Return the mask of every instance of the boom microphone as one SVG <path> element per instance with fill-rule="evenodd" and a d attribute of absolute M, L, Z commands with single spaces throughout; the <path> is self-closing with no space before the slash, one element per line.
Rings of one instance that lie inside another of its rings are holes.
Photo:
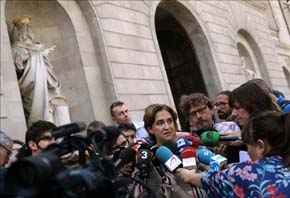
<path fill-rule="evenodd" d="M 79 121 L 81 122 L 77 122 L 71 123 L 57 127 L 56 129 L 52 131 L 52 137 L 57 138 L 55 139 L 62 137 L 68 136 L 72 134 L 74 134 L 86 129 L 86 123 L 83 121 Z"/>
<path fill-rule="evenodd" d="M 201 140 L 200 144 L 207 146 L 213 147 L 218 146 L 220 141 L 232 141 L 241 140 L 241 138 L 240 137 L 232 136 L 220 136 L 219 132 L 213 131 L 207 131 L 201 134 Z"/>
<path fill-rule="evenodd" d="M 163 146 L 162 146 L 158 148 L 156 152 L 156 157 L 172 172 L 173 172 L 178 168 L 182 166 L 182 163 L 180 159 L 170 151 L 167 147 Z"/>

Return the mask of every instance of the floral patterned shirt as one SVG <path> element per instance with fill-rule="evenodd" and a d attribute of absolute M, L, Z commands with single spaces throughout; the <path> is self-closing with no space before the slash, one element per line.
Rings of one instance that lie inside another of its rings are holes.
<path fill-rule="evenodd" d="M 283 168 L 284 161 L 281 156 L 271 156 L 261 160 L 253 161 L 247 161 L 235 164 L 228 169 L 221 171 L 205 171 L 202 176 L 201 181 L 204 189 L 207 193 L 209 198 L 214 197 L 228 198 L 232 197 L 247 198 L 285 198 L 290 197 L 290 168 Z"/>

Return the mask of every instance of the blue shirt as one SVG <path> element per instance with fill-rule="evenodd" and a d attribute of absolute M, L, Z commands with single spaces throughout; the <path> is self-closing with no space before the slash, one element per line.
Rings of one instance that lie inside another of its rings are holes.
<path fill-rule="evenodd" d="M 230 168 L 219 172 L 217 171 L 207 171 L 203 173 L 201 181 L 204 189 L 210 197 L 218 197 L 237 198 L 235 197 L 246 198 L 260 197 L 267 198 L 286 198 L 290 196 L 290 168 L 283 168 L 284 162 L 283 158 L 280 156 L 272 156 L 261 160 L 253 161 L 248 161 L 235 164 Z"/>
<path fill-rule="evenodd" d="M 290 112 L 290 100 L 286 100 L 281 96 L 279 96 L 278 100 L 277 98 L 277 103 L 281 108 L 284 112 Z"/>

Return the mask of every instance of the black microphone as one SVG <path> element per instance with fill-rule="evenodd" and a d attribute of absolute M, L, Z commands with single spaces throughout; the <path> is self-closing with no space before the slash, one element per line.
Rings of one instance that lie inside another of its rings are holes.
<path fill-rule="evenodd" d="M 136 166 L 138 169 L 140 173 L 140 178 L 144 179 L 149 177 L 150 166 L 151 160 L 151 153 L 149 149 L 140 149 L 136 154 Z"/>
<path fill-rule="evenodd" d="M 176 143 L 169 140 L 166 141 L 161 145 L 164 146 L 170 149 L 172 153 L 178 156 L 179 156 L 179 150 Z"/>
<path fill-rule="evenodd" d="M 118 168 L 123 165 L 133 161 L 135 156 L 135 151 L 131 148 L 129 147 L 121 151 L 120 155 L 119 153 L 119 158 L 117 160 L 114 164 L 115 167 Z"/>
<path fill-rule="evenodd" d="M 102 128 L 98 129 L 97 129 L 94 131 L 92 131 L 89 137 L 92 138 L 97 142 L 111 140 L 117 138 L 121 133 L 120 129 L 116 126 L 112 125 L 110 126 L 106 126 Z"/>
<path fill-rule="evenodd" d="M 64 125 L 60 126 L 53 130 L 52 133 L 52 137 L 57 138 L 68 136 L 72 134 L 74 134 L 86 129 L 86 123 L 84 121 L 81 121 L 77 122 L 71 123 Z"/>

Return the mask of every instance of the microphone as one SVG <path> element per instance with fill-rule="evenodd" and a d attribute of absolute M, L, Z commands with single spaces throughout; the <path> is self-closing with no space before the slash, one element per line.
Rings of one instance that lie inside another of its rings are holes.
<path fill-rule="evenodd" d="M 179 149 L 187 146 L 197 147 L 199 146 L 200 138 L 192 135 L 182 135 L 184 136 L 180 136 L 177 140 L 176 142 L 177 146 Z"/>
<path fill-rule="evenodd" d="M 120 129 L 116 126 L 112 125 L 110 126 L 106 126 L 99 129 L 97 129 L 90 134 L 90 139 L 95 139 L 96 142 L 111 140 L 118 137 L 121 133 Z"/>
<path fill-rule="evenodd" d="M 179 150 L 176 144 L 177 143 L 175 143 L 172 141 L 168 140 L 166 141 L 161 145 L 167 147 L 169 149 L 170 149 L 171 152 L 176 155 L 179 156 Z"/>
<path fill-rule="evenodd" d="M 68 136 L 72 134 L 74 134 L 81 131 L 86 129 L 86 123 L 83 121 L 79 121 L 81 122 L 68 123 L 70 124 L 63 125 L 58 127 L 52 131 L 52 137 L 57 138 L 55 139 L 62 137 Z"/>
<path fill-rule="evenodd" d="M 241 140 L 241 138 L 240 137 L 232 136 L 220 136 L 219 132 L 213 131 L 207 131 L 201 134 L 201 140 L 200 144 L 207 146 L 213 147 L 218 146 L 220 141 L 232 141 Z"/>
<path fill-rule="evenodd" d="M 172 172 L 174 172 L 177 168 L 182 167 L 182 163 L 180 159 L 175 155 L 172 153 L 170 149 L 164 146 L 162 146 L 158 148 L 156 152 L 156 157 Z"/>
<path fill-rule="evenodd" d="M 189 146 L 187 147 L 185 147 L 182 149 L 180 154 L 182 159 L 183 168 L 189 169 L 192 170 L 190 169 L 195 169 L 197 168 L 196 163 L 196 151 L 193 147 Z"/>
<path fill-rule="evenodd" d="M 129 147 L 125 149 L 121 151 L 121 152 L 118 157 L 119 157 L 115 163 L 114 162 L 114 166 L 117 168 L 119 168 L 123 165 L 133 161 L 135 156 L 135 151 Z"/>
<path fill-rule="evenodd" d="M 213 170 L 219 171 L 220 170 L 226 168 L 227 164 L 227 158 L 224 157 L 220 155 L 215 155 L 214 153 L 207 149 L 200 149 L 197 155 L 200 162 L 204 164 L 209 165 L 210 169 Z"/>
<path fill-rule="evenodd" d="M 149 176 L 150 167 L 151 159 L 151 154 L 150 150 L 146 149 L 140 149 L 136 154 L 136 166 L 138 169 L 140 173 L 140 178 L 148 178 Z"/>
<path fill-rule="evenodd" d="M 187 147 L 191 146 L 190 145 L 189 141 L 185 138 L 179 138 L 176 140 L 176 144 L 179 151 L 180 151 L 184 148 Z"/>
<path fill-rule="evenodd" d="M 141 140 L 136 140 L 136 142 L 130 147 L 134 150 L 137 151 L 143 149 L 149 149 L 149 145 L 144 141 L 140 139 Z"/>
<path fill-rule="evenodd" d="M 196 145 L 194 138 L 196 137 L 191 136 L 187 135 L 188 136 L 183 136 L 179 138 L 176 140 L 176 144 L 179 150 L 180 155 L 182 160 L 183 167 L 189 169 L 196 169 L 196 151 L 193 146 L 194 146 L 198 145 L 198 141 Z M 189 139 L 191 140 L 188 140 Z"/>

